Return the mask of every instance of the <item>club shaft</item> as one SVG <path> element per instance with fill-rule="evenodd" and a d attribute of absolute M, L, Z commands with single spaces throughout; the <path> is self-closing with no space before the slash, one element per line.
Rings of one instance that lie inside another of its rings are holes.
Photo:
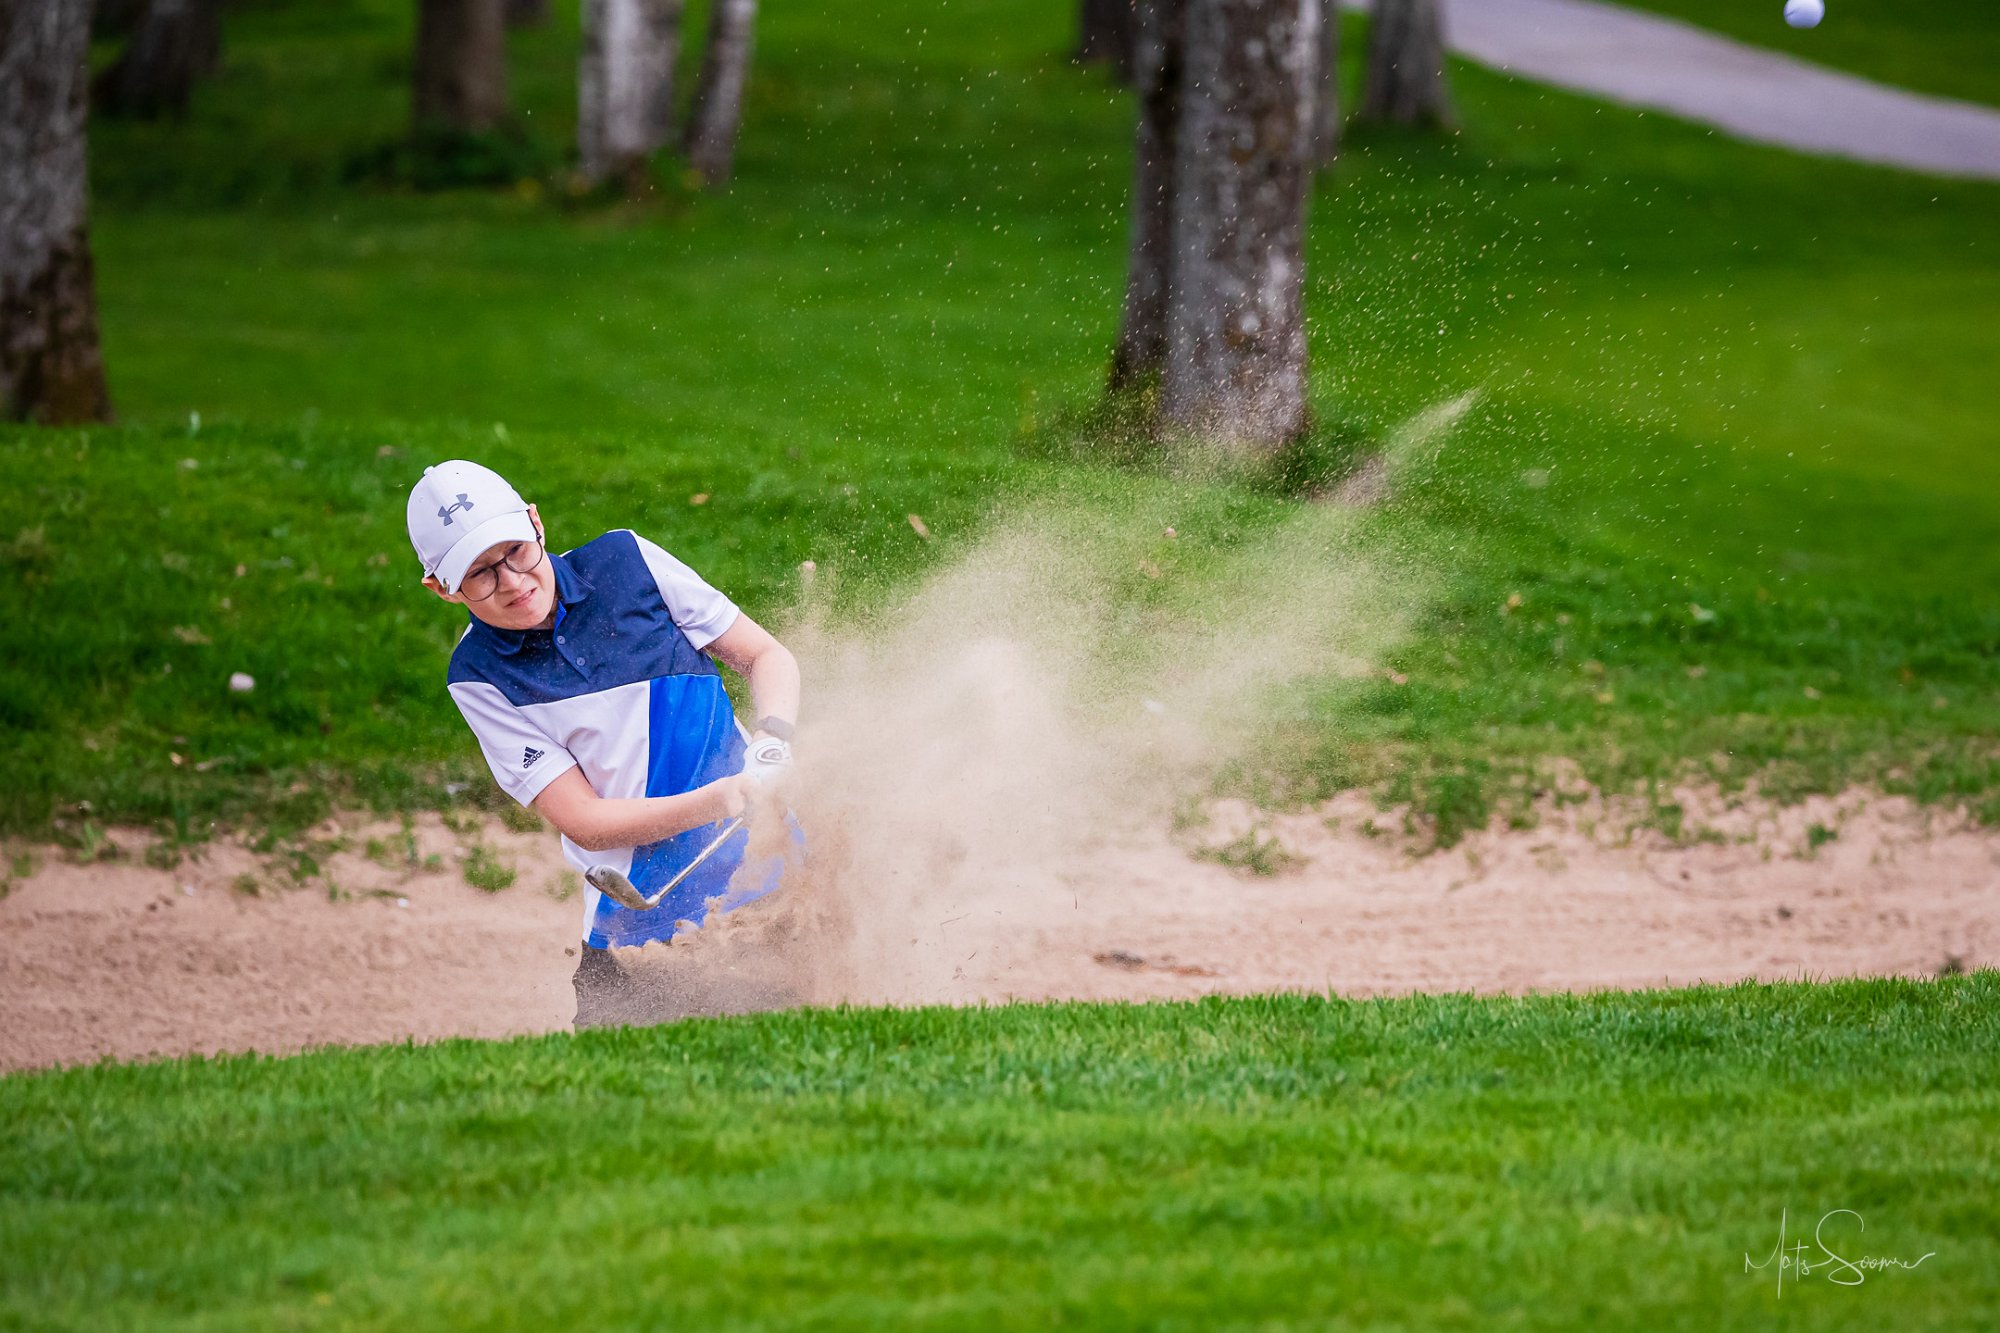
<path fill-rule="evenodd" d="M 654 907 L 720 848 L 743 824 L 743 816 L 738 816 L 731 819 L 710 843 L 705 847 L 663 887 L 645 899 L 649 907 Z"/>

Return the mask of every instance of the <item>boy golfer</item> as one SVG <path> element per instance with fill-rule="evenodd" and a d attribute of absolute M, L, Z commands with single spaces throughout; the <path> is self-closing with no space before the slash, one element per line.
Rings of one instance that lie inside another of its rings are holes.
<path fill-rule="evenodd" d="M 575 975 L 578 1027 L 671 1015 L 648 1012 L 629 971 L 608 951 L 665 939 L 706 919 L 710 900 L 727 893 L 723 911 L 776 890 L 784 862 L 743 866 L 749 831 L 741 827 L 706 857 L 726 821 L 743 813 L 757 787 L 745 769 L 746 740 L 714 662 L 721 660 L 748 680 L 758 719 L 755 736 L 789 744 L 798 706 L 801 676 L 791 652 L 667 551 L 629 530 L 614 530 L 562 555 L 548 549 L 540 516 L 498 473 L 476 463 L 452 460 L 427 469 L 408 497 L 407 528 L 428 588 L 471 614 L 450 659 L 448 687 L 502 790 L 558 828 L 567 860 L 580 871 L 608 863 L 647 898 L 699 859 L 699 864 L 652 910 L 624 907 L 585 883 L 582 957 Z"/>

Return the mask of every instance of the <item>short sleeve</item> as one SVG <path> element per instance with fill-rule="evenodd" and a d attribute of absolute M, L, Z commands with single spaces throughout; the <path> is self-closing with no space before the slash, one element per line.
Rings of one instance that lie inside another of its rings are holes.
<path fill-rule="evenodd" d="M 481 681 L 451 683 L 448 690 L 478 741 L 483 754 L 499 786 L 523 806 L 531 805 L 546 787 L 568 769 L 576 767 L 576 760 L 568 751 L 550 738 L 492 685 Z"/>
<path fill-rule="evenodd" d="M 707 583 L 687 565 L 656 544 L 635 533 L 634 537 L 673 619 L 695 649 L 703 649 L 730 628 L 740 613 L 730 599 Z"/>

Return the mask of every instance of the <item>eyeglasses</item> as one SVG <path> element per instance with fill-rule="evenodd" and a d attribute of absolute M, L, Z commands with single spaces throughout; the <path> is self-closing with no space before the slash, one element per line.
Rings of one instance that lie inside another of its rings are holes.
<path fill-rule="evenodd" d="M 459 593 L 469 601 L 479 601 L 491 597 L 499 588 L 499 571 L 502 565 L 516 574 L 529 574 L 539 567 L 545 555 L 544 542 L 539 539 L 532 543 L 520 542 L 513 544 L 500 561 L 468 572 L 460 583 Z"/>

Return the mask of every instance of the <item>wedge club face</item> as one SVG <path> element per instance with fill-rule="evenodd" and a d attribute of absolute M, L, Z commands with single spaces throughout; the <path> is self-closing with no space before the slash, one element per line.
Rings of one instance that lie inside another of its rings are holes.
<path fill-rule="evenodd" d="M 585 878 L 591 886 L 623 907 L 640 911 L 648 910 L 654 904 L 647 901 L 637 890 L 628 877 L 610 864 L 597 864 L 585 871 Z"/>

